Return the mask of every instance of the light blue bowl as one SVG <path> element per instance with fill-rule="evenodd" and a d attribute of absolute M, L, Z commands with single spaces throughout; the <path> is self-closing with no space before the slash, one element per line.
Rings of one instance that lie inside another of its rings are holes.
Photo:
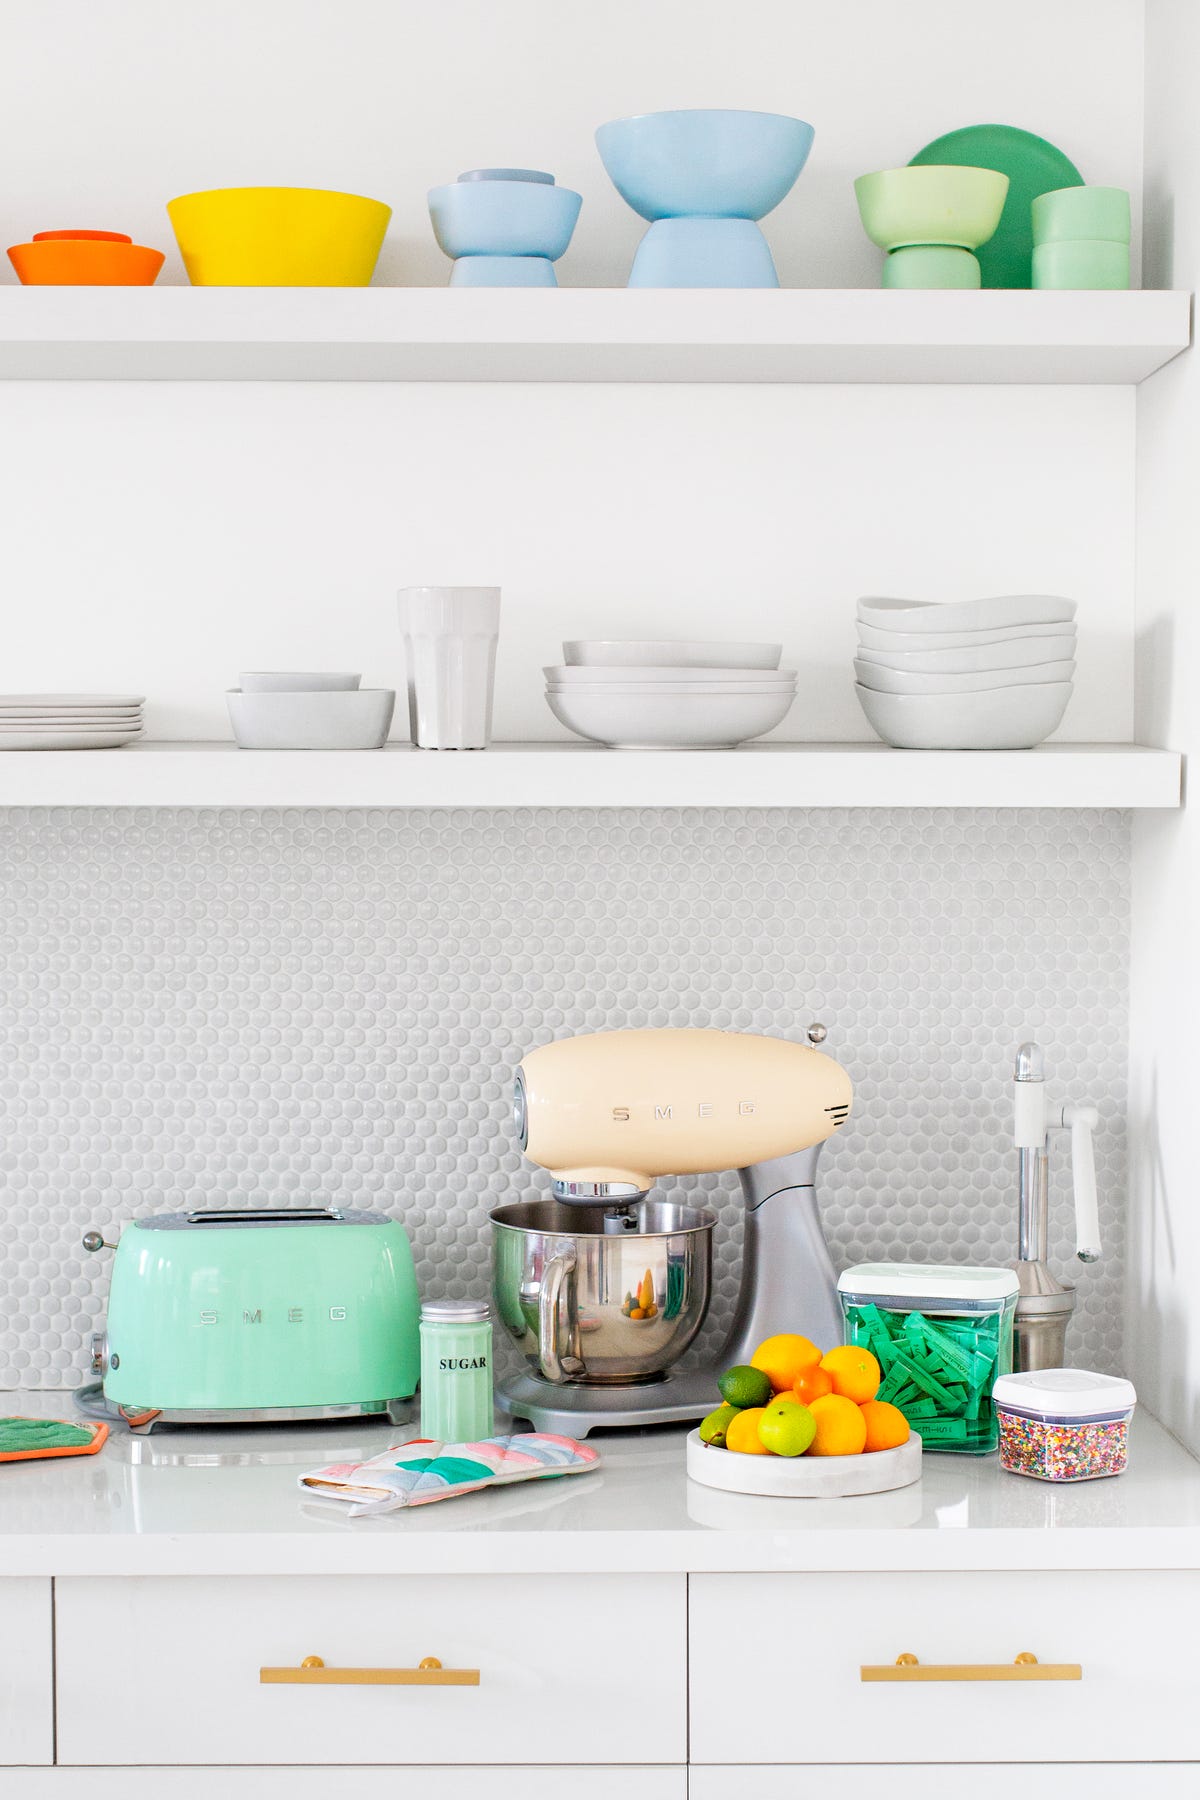
<path fill-rule="evenodd" d="M 814 128 L 804 121 L 783 115 L 738 110 L 698 109 L 645 114 L 606 123 L 596 130 L 596 144 L 607 172 L 624 200 L 646 220 L 693 216 L 758 220 L 774 209 L 790 191 L 805 164 L 814 138 Z"/>
<path fill-rule="evenodd" d="M 535 256 L 556 260 L 566 251 L 583 202 L 579 193 L 540 181 L 483 179 L 460 181 L 431 189 L 427 199 L 436 240 L 447 256 Z"/>

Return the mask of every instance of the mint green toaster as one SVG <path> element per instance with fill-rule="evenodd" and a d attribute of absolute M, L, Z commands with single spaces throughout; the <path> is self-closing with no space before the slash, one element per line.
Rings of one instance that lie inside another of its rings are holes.
<path fill-rule="evenodd" d="M 255 1421 L 384 1413 L 413 1398 L 419 1379 L 419 1302 L 411 1249 L 403 1226 L 379 1212 L 267 1209 L 177 1213 L 141 1219 L 125 1226 L 115 1252 L 105 1332 L 93 1354 L 106 1401 L 127 1416 L 154 1414 L 156 1421 Z"/>

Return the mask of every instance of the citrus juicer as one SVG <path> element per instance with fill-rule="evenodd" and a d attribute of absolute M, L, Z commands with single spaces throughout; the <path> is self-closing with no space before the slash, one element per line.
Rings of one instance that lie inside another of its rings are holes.
<path fill-rule="evenodd" d="M 819 1049 L 826 1028 L 812 1025 L 808 1043 L 700 1028 L 616 1031 L 565 1039 L 530 1052 L 517 1071 L 515 1117 L 521 1150 L 552 1173 L 554 1200 L 517 1203 L 493 1212 L 495 1296 L 499 1315 L 526 1358 L 526 1369 L 499 1387 L 499 1398 L 512 1414 L 543 1430 L 580 1438 L 598 1426 L 625 1427 L 699 1419 L 713 1407 L 715 1373 L 750 1357 L 764 1337 L 797 1330 L 826 1345 L 842 1336 L 833 1267 L 821 1227 L 814 1185 L 819 1148 L 849 1117 L 853 1089 L 844 1068 Z M 714 1213 L 648 1197 L 657 1177 L 738 1168 L 746 1207 L 741 1282 L 733 1323 L 714 1363 L 681 1373 L 672 1367 L 696 1336 L 708 1307 Z"/>
<path fill-rule="evenodd" d="M 1099 1115 L 1093 1107 L 1068 1104 L 1050 1105 L 1047 1099 L 1043 1051 L 1034 1043 L 1026 1042 L 1016 1052 L 1014 1072 L 1014 1138 L 1018 1153 L 1019 1208 L 1017 1273 L 1019 1288 L 1014 1325 L 1013 1366 L 1018 1373 L 1065 1367 L 1065 1337 L 1076 1302 L 1075 1287 L 1060 1282 L 1048 1266 L 1048 1183 L 1050 1135 L 1064 1130 L 1070 1133 L 1078 1260 L 1089 1265 L 1101 1256 L 1093 1138 Z"/>

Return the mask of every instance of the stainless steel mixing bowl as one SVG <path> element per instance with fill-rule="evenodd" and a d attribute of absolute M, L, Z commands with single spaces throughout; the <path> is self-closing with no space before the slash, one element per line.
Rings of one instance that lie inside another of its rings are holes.
<path fill-rule="evenodd" d="M 623 1213 L 610 1207 L 542 1201 L 514 1204 L 494 1210 L 494 1292 L 498 1313 L 535 1373 L 553 1383 L 626 1384 L 660 1380 L 691 1343 L 705 1318 L 710 1296 L 714 1212 L 662 1201 L 644 1199 Z"/>

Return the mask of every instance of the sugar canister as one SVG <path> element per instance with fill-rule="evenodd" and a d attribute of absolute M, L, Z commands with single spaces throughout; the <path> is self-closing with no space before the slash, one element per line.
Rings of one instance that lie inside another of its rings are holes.
<path fill-rule="evenodd" d="M 421 1435 L 447 1443 L 474 1442 L 494 1435 L 492 1372 L 492 1331 L 486 1302 L 446 1300 L 422 1303 L 420 1323 L 421 1367 Z"/>

